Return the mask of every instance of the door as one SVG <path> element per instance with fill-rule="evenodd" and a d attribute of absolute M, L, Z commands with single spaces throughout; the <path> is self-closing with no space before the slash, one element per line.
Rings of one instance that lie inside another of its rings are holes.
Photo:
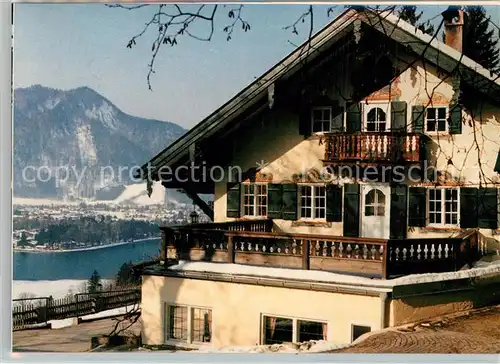
<path fill-rule="evenodd" d="M 361 185 L 361 235 L 363 237 L 379 238 L 388 239 L 390 232 L 390 187 L 386 185 L 370 185 Z"/>

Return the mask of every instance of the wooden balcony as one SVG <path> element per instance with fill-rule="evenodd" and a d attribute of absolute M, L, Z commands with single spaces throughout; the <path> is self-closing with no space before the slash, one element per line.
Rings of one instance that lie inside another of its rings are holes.
<path fill-rule="evenodd" d="M 326 135 L 326 148 L 324 161 L 328 163 L 344 163 L 348 162 L 353 163 L 363 162 L 370 163 L 390 162 L 397 163 L 418 163 L 421 159 L 421 146 L 422 138 L 420 133 L 409 133 L 399 134 L 387 132 L 364 132 L 362 133 L 330 133 Z"/>
<path fill-rule="evenodd" d="M 442 272 L 459 270 L 464 264 L 473 262 L 479 255 L 477 232 L 473 230 L 455 238 L 439 239 L 420 239 L 394 240 L 303 234 L 291 234 L 272 231 L 269 220 L 255 220 L 235 223 L 197 225 L 192 226 L 162 227 L 163 237 L 163 260 L 186 260 L 220 262 L 275 267 L 326 271 L 360 275 L 383 279 L 416 273 Z M 223 225 L 228 229 L 218 229 Z M 213 225 L 211 230 L 208 225 Z"/>

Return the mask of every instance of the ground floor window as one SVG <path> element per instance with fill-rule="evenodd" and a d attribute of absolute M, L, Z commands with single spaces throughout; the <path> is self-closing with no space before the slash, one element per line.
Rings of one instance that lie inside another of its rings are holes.
<path fill-rule="evenodd" d="M 167 326 L 167 339 L 178 340 L 188 342 L 202 343 L 211 342 L 212 330 L 212 312 L 210 309 L 185 306 L 171 305 L 173 306 L 167 306 L 168 313 Z"/>
<path fill-rule="evenodd" d="M 367 326 L 357 325 L 352 325 L 352 342 L 364 334 L 369 332 L 371 331 L 371 327 Z"/>
<path fill-rule="evenodd" d="M 264 333 L 263 344 L 271 345 L 272 344 L 279 344 L 289 342 L 303 342 L 313 340 L 327 340 L 327 324 L 323 322 L 319 322 L 299 319 L 269 316 L 263 316 Z"/>

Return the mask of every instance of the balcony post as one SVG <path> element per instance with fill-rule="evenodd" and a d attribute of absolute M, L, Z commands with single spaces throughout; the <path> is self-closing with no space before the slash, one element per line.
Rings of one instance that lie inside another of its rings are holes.
<path fill-rule="evenodd" d="M 310 241 L 307 239 L 302 239 L 302 269 L 307 270 L 311 269 L 310 268 Z"/>
<path fill-rule="evenodd" d="M 383 251 L 382 264 L 382 279 L 387 279 L 387 278 L 390 274 L 390 269 L 389 264 L 390 264 L 388 252 L 390 241 L 391 240 L 388 240 L 384 247 Z"/>
<path fill-rule="evenodd" d="M 227 248 L 228 250 L 228 263 L 234 263 L 234 250 L 233 237 L 231 233 L 227 234 L 228 242 Z"/>

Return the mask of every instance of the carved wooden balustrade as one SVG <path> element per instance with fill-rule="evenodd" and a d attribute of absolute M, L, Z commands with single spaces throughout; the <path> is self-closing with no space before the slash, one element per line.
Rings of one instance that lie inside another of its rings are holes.
<path fill-rule="evenodd" d="M 249 220 L 236 223 L 202 224 L 172 227 L 162 227 L 164 239 L 164 259 L 203 261 L 257 265 L 261 266 L 318 270 L 347 273 L 386 278 L 418 273 L 453 271 L 459 270 L 466 264 L 470 264 L 481 256 L 481 250 L 477 230 L 466 231 L 454 238 L 416 239 L 396 240 L 392 239 L 358 238 L 336 236 L 272 232 L 272 220 Z"/>
<path fill-rule="evenodd" d="M 325 162 L 332 162 L 419 162 L 421 158 L 421 135 L 418 133 L 409 133 L 399 134 L 387 132 L 362 132 L 358 133 L 328 133 L 326 137 Z"/>

